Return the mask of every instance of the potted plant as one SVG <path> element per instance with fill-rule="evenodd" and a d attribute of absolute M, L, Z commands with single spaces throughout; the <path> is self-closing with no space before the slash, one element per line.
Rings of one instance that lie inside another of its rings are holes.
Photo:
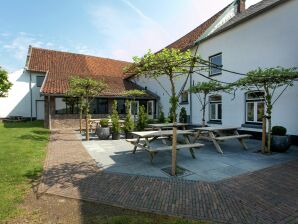
<path fill-rule="evenodd" d="M 275 126 L 272 128 L 271 137 L 271 150 L 277 152 L 286 152 L 289 148 L 291 144 L 290 143 L 290 138 L 287 134 L 286 136 L 287 129 L 285 127 L 281 126 Z"/>
<path fill-rule="evenodd" d="M 134 130 L 134 122 L 132 118 L 130 107 L 130 101 L 128 100 L 127 99 L 125 103 L 126 115 L 123 129 L 124 131 L 126 140 L 127 139 L 132 139 L 133 137 L 132 131 Z"/>
<path fill-rule="evenodd" d="M 117 109 L 117 101 L 115 100 L 113 101 L 112 112 L 111 118 L 112 122 L 112 140 L 119 140 L 120 138 L 120 128 L 119 117 Z"/>
<path fill-rule="evenodd" d="M 100 127 L 97 127 L 96 129 L 96 133 L 100 140 L 105 140 L 109 138 L 110 134 L 110 128 L 108 127 L 109 121 L 108 119 L 104 119 L 100 120 Z"/>

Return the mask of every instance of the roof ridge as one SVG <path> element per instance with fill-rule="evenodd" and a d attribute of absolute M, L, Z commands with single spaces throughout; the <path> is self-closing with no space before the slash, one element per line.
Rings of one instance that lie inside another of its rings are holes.
<path fill-rule="evenodd" d="M 63 53 L 75 55 L 87 57 L 91 57 L 103 59 L 115 61 L 119 62 L 132 63 L 132 62 L 121 60 L 115 59 L 104 57 L 92 55 L 85 54 L 72 52 L 59 50 L 49 49 L 45 48 L 37 47 L 32 46 L 31 48 L 33 49 L 42 50 L 54 52 L 61 53 Z"/>

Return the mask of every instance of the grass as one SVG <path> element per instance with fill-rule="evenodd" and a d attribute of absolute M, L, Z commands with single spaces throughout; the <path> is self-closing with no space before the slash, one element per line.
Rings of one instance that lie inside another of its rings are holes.
<path fill-rule="evenodd" d="M 11 123 L 0 123 L 0 144 L 1 148 L 0 153 L 0 201 L 1 199 L 0 208 L 0 222 L 18 213 L 18 205 L 22 202 L 27 190 L 30 189 L 31 185 L 30 180 L 36 179 L 42 170 L 43 166 L 43 160 L 45 156 L 45 147 L 48 141 L 49 131 L 43 128 L 43 123 L 38 121 L 33 122 Z"/>

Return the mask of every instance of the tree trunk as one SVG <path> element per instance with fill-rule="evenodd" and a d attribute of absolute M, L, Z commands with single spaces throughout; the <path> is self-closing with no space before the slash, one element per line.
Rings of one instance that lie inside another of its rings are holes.
<path fill-rule="evenodd" d="M 268 128 L 268 133 L 267 148 L 267 152 L 270 153 L 271 153 L 271 117 L 272 111 L 271 96 L 269 91 L 268 88 L 265 88 L 266 96 L 267 112 Z"/>
<path fill-rule="evenodd" d="M 176 175 L 176 171 L 177 161 L 176 157 L 177 139 L 177 127 L 176 118 L 177 120 L 176 111 L 177 107 L 176 102 L 176 94 L 175 85 L 173 79 L 170 78 L 171 83 L 172 87 L 172 99 L 171 101 L 172 105 L 171 105 L 173 109 L 172 111 L 173 123 L 173 130 L 172 147 L 172 176 L 174 176 Z"/>
<path fill-rule="evenodd" d="M 270 153 L 271 153 L 271 114 L 268 114 L 268 135 L 267 148 L 267 152 Z"/>
<path fill-rule="evenodd" d="M 90 137 L 89 132 L 89 115 L 87 112 L 86 117 L 86 141 L 89 141 Z"/>
<path fill-rule="evenodd" d="M 262 147 L 261 149 L 262 153 L 265 153 L 267 149 L 266 148 L 266 117 L 267 116 L 263 115 L 262 124 Z"/>
<path fill-rule="evenodd" d="M 206 96 L 208 95 L 204 94 L 203 105 L 202 109 L 203 109 L 202 123 L 202 127 L 205 127 L 205 120 L 206 106 Z"/>
<path fill-rule="evenodd" d="M 80 108 L 80 133 L 82 133 L 82 110 Z"/>

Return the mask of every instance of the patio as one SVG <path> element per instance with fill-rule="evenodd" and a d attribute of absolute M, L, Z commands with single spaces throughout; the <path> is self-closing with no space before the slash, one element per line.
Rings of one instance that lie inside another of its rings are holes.
<path fill-rule="evenodd" d="M 224 142 L 220 144 L 224 152 L 223 156 L 217 152 L 212 142 L 202 140 L 198 141 L 206 145 L 199 149 L 195 149 L 196 160 L 192 158 L 188 150 L 181 150 L 177 152 L 177 164 L 188 171 L 179 178 L 187 180 L 196 180 L 210 182 L 218 181 L 276 165 L 292 160 L 298 159 L 298 151 L 297 146 L 292 146 L 287 153 L 274 153 L 270 156 L 257 153 L 257 150 L 260 149 L 261 143 L 259 140 L 247 139 L 246 142 L 248 147 L 247 151 L 242 148 L 238 141 L 235 139 Z M 136 175 L 172 178 L 161 169 L 170 167 L 171 163 L 171 151 L 159 152 L 154 158 L 153 164 L 150 163 L 150 159 L 148 153 L 142 149 L 138 149 L 135 154 L 132 154 L 133 149 L 133 145 L 124 139 L 114 141 L 108 140 L 99 140 L 94 135 L 89 142 L 82 141 L 84 147 L 91 156 L 96 162 L 98 167 L 102 168 L 105 172 L 120 173 Z M 163 145 L 161 140 L 152 143 L 158 147 Z M 83 139 L 83 137 L 77 132 L 77 137 Z"/>

